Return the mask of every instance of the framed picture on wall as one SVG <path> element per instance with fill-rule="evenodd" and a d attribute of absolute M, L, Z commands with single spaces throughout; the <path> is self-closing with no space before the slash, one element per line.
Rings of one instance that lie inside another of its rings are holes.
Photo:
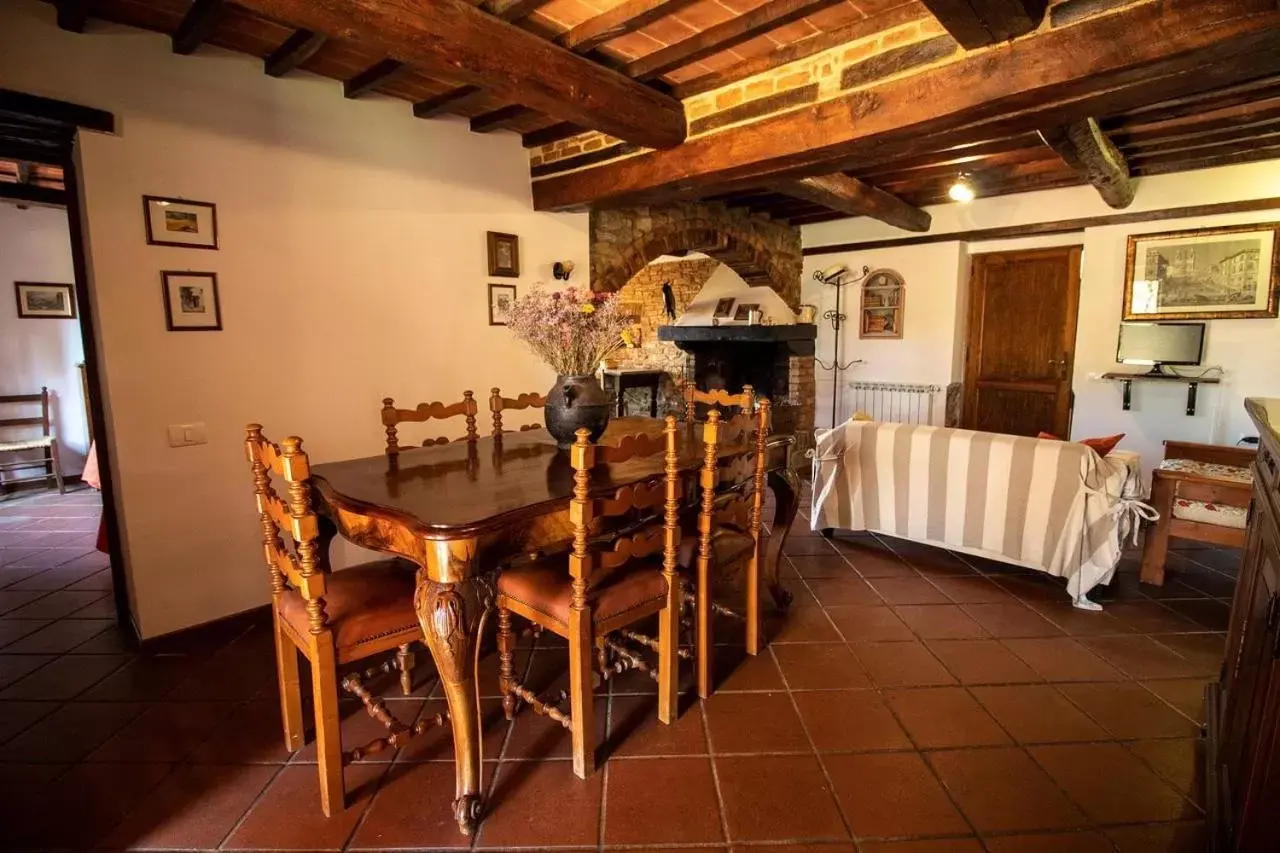
<path fill-rule="evenodd" d="M 489 319 L 489 326 L 504 326 L 509 325 L 511 308 L 517 297 L 517 286 L 490 283 L 488 287 Z"/>
<path fill-rule="evenodd" d="M 195 202 L 181 199 L 152 196 L 143 196 L 144 216 L 148 244 L 153 245 L 208 249 L 218 250 L 216 207 L 213 203 Z"/>
<path fill-rule="evenodd" d="M 714 308 L 713 319 L 729 319 L 733 316 L 733 312 L 736 299 L 731 297 L 727 297 L 718 299 Z"/>
<path fill-rule="evenodd" d="M 169 331 L 213 331 L 222 329 L 216 274 L 211 272 L 189 272 L 165 271 L 161 273 L 167 326 Z"/>
<path fill-rule="evenodd" d="M 15 282 L 15 291 L 19 318 L 70 319 L 76 317 L 76 306 L 73 286 L 69 284 Z"/>
<path fill-rule="evenodd" d="M 487 232 L 487 248 L 489 275 L 501 277 L 519 277 L 520 273 L 518 239 L 517 235 L 495 232 Z"/>
<path fill-rule="evenodd" d="M 1280 285 L 1280 273 L 1276 253 L 1280 225 L 1252 225 L 1136 235 L 1128 237 L 1123 312 L 1123 320 L 1174 320 L 1268 318 L 1277 317 L 1277 289 Z"/>

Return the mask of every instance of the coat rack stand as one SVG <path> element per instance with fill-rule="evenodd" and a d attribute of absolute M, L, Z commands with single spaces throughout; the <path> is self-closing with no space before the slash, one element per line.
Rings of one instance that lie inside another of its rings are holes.
<path fill-rule="evenodd" d="M 833 373 L 831 412 L 831 429 L 837 425 L 837 403 L 839 384 L 842 373 L 854 364 L 862 363 L 862 359 L 854 359 L 844 363 L 840 362 L 841 342 L 841 330 L 847 317 L 841 310 L 843 287 L 860 283 L 870 275 L 870 268 L 865 265 L 857 276 L 853 277 L 851 271 L 844 265 L 832 268 L 814 273 L 814 279 L 823 284 L 835 288 L 835 308 L 824 312 L 823 319 L 829 321 L 833 330 L 832 358 L 829 364 L 815 357 L 818 366 Z"/>

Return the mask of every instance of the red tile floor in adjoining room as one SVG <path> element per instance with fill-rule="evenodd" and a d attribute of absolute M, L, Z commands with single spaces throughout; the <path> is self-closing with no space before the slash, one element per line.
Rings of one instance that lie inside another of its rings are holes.
<path fill-rule="evenodd" d="M 347 769 L 350 807 L 330 820 L 319 813 L 313 749 L 289 755 L 282 748 L 269 623 L 259 616 L 234 619 L 130 653 L 112 621 L 109 571 L 92 544 L 99 510 L 96 494 L 81 492 L 0 500 L 0 846 L 7 848 L 318 850 L 414 848 L 761 851 L 783 844 L 802 851 L 884 853 L 1093 853 L 1171 853 L 1204 849 L 1204 800 L 1197 756 L 1203 685 L 1218 672 L 1238 554 L 1184 543 L 1170 556 L 1171 576 L 1162 590 L 1139 586 L 1131 553 L 1098 615 L 1072 610 L 1060 581 L 935 549 L 867 536 L 821 539 L 796 525 L 783 572 L 796 601 L 788 617 L 769 616 L 769 649 L 747 661 L 732 644 L 719 649 L 723 682 L 710 702 L 689 702 L 674 726 L 658 726 L 648 679 L 625 676 L 598 697 L 605 764 L 586 782 L 572 776 L 564 730 L 526 711 L 508 726 L 495 697 L 495 657 L 482 662 L 490 813 L 473 841 L 458 835 L 447 807 L 453 792 L 452 746 L 442 729 Z M 550 687 L 564 675 L 564 649 L 544 636 L 517 658 L 531 687 Z M 388 691 L 389 706 L 404 721 L 443 709 L 424 652 L 415 696 Z M 358 705 L 348 703 L 343 724 L 348 746 L 379 733 Z"/>

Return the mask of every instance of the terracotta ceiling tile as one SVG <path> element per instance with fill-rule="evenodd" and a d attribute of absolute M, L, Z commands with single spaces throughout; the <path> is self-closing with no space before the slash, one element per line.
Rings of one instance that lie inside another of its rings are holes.
<path fill-rule="evenodd" d="M 535 17 L 540 20 L 552 25 L 558 24 L 557 30 L 567 29 L 577 25 L 599 14 L 603 9 L 597 7 L 612 5 L 606 0 L 602 2 L 598 0 L 552 0 L 548 4 L 542 7 L 537 13 Z"/>
<path fill-rule="evenodd" d="M 719 0 L 719 4 L 738 14 L 743 14 L 767 3 L 770 0 Z"/>
<path fill-rule="evenodd" d="M 676 44 L 697 34 L 700 28 L 675 16 L 671 16 L 657 20 L 639 32 L 667 45 Z"/>
<path fill-rule="evenodd" d="M 802 19 L 770 31 L 762 37 L 776 45 L 780 46 L 804 39 L 816 33 L 816 28 Z M 744 45 L 740 45 L 736 48 L 741 51 Z"/>
<path fill-rule="evenodd" d="M 610 41 L 606 45 L 607 52 L 627 60 L 632 60 L 646 55 L 665 46 L 665 43 L 657 40 L 642 33 L 637 32 L 624 35 Z"/>
<path fill-rule="evenodd" d="M 863 14 L 867 16 L 871 16 L 907 4 L 904 0 L 853 0 L 854 3 Z"/>
<path fill-rule="evenodd" d="M 679 20 L 695 30 L 703 30 L 732 19 L 739 11 L 728 7 L 714 0 L 701 0 L 681 10 L 678 14 L 671 17 Z"/>
<path fill-rule="evenodd" d="M 863 19 L 866 15 L 856 6 L 850 2 L 845 2 L 838 5 L 817 11 L 805 19 L 811 23 L 820 30 L 827 31 L 850 22 Z"/>

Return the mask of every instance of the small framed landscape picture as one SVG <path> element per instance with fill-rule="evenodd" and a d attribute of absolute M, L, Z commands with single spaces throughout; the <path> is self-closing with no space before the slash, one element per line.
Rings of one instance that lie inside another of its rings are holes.
<path fill-rule="evenodd" d="M 68 319 L 76 317 L 76 308 L 73 285 L 23 282 L 15 282 L 18 316 L 22 318 L 39 318 Z"/>
<path fill-rule="evenodd" d="M 209 331 L 222 329 L 216 274 L 209 272 L 189 272 L 165 271 L 161 273 L 168 331 Z"/>
<path fill-rule="evenodd" d="M 153 245 L 209 249 L 218 249 L 216 209 L 215 204 L 152 196 L 143 196 L 144 214 L 148 244 Z"/>
<path fill-rule="evenodd" d="M 733 315 L 734 322 L 745 322 L 749 321 L 751 312 L 760 310 L 760 303 L 739 303 L 736 308 Z"/>
<path fill-rule="evenodd" d="M 732 317 L 735 302 L 735 298 L 729 297 L 717 299 L 713 314 L 713 319 L 728 319 Z"/>
<path fill-rule="evenodd" d="M 519 277 L 520 273 L 518 239 L 516 235 L 497 232 L 487 232 L 487 248 L 489 275 L 501 277 Z"/>
<path fill-rule="evenodd" d="M 504 326 L 509 325 L 511 308 L 517 296 L 516 286 L 490 283 L 488 287 L 489 319 L 489 326 Z"/>

